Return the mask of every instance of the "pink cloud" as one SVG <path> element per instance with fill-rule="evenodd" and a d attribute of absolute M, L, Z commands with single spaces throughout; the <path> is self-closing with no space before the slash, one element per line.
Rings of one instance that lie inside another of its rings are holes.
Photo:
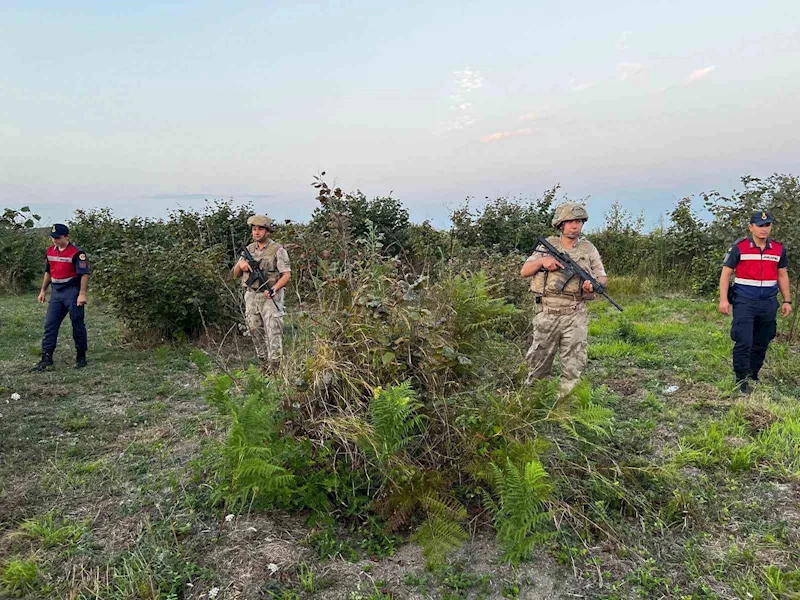
<path fill-rule="evenodd" d="M 539 119 L 542 116 L 538 113 L 532 112 L 528 113 L 527 113 L 520 116 L 519 119 L 523 121 L 530 121 Z"/>
<path fill-rule="evenodd" d="M 513 131 L 503 132 L 499 132 L 485 136 L 480 140 L 485 143 L 492 142 L 519 136 L 529 135 L 533 133 L 533 130 L 529 128 L 524 128 Z"/>
<path fill-rule="evenodd" d="M 687 82 L 693 82 L 702 79 L 708 75 L 716 69 L 716 65 L 711 65 L 706 67 L 698 69 L 692 72 L 687 78 Z"/>

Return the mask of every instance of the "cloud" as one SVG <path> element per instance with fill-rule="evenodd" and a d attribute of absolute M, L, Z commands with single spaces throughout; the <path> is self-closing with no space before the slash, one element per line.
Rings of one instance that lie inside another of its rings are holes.
<path fill-rule="evenodd" d="M 711 73 L 716 69 L 716 65 L 711 65 L 703 68 L 697 69 L 690 74 L 687 79 L 687 84 L 701 79 L 705 77 Z"/>
<path fill-rule="evenodd" d="M 450 109 L 453 110 L 466 111 L 472 108 L 474 104 L 465 102 L 460 102 L 460 103 L 453 105 L 450 106 Z"/>
<path fill-rule="evenodd" d="M 631 30 L 626 30 L 621 34 L 616 43 L 616 48 L 619 50 L 623 50 L 628 49 L 628 41 L 632 34 Z"/>
<path fill-rule="evenodd" d="M 621 81 L 625 81 L 633 78 L 642 72 L 644 68 L 642 64 L 633 62 L 622 62 L 617 64 L 616 68 L 617 78 Z"/>
<path fill-rule="evenodd" d="M 468 101 L 468 97 L 473 91 L 482 87 L 483 83 L 483 78 L 479 72 L 469 67 L 452 73 L 455 78 L 454 82 L 456 89 L 449 97 L 451 103 L 449 107 L 450 118 L 440 124 L 435 133 L 462 130 L 474 124 L 477 120 L 474 104 Z"/>
<path fill-rule="evenodd" d="M 472 90 L 481 88 L 483 85 L 483 79 L 479 71 L 478 71 L 468 67 L 460 71 L 455 71 L 454 74 L 457 79 L 457 86 L 464 90 Z"/>
<path fill-rule="evenodd" d="M 485 136 L 481 140 L 482 142 L 487 143 L 515 137 L 523 136 L 532 134 L 533 130 L 529 128 L 524 128 L 513 131 L 503 132 L 499 132 Z"/>
<path fill-rule="evenodd" d="M 530 112 L 520 116 L 519 119 L 523 121 L 531 121 L 536 120 L 541 118 L 541 114 L 534 112 Z"/>
<path fill-rule="evenodd" d="M 574 83 L 573 79 L 573 84 L 571 90 L 575 92 L 582 92 L 592 88 L 594 85 L 593 83 L 585 82 L 578 83 Z"/>

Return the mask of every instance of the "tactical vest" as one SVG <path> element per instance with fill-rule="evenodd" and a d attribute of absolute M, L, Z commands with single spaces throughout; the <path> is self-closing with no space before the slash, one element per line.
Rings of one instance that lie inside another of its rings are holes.
<path fill-rule="evenodd" d="M 52 283 L 64 287 L 77 282 L 77 273 L 74 262 L 75 256 L 83 252 L 71 243 L 62 251 L 57 248 L 54 244 L 47 249 L 46 254 Z"/>
<path fill-rule="evenodd" d="M 778 294 L 778 282 L 779 264 L 783 251 L 783 244 L 772 239 L 768 239 L 765 249 L 761 250 L 749 237 L 737 241 L 735 245 L 740 253 L 740 259 L 735 268 L 734 293 L 741 298 L 752 299 L 770 298 Z"/>
<path fill-rule="evenodd" d="M 562 291 L 561 287 L 566 277 L 563 270 L 559 269 L 554 271 L 539 270 L 531 279 L 530 289 L 535 295 L 543 297 L 554 296 L 565 296 L 587 300 L 594 298 L 594 294 L 582 293 L 579 277 L 572 277 Z M 590 255 L 593 245 L 588 240 L 580 238 L 574 247 L 569 249 L 563 247 L 560 236 L 551 236 L 546 239 L 558 250 L 567 254 L 585 270 L 590 273 Z"/>
<path fill-rule="evenodd" d="M 248 249 L 252 255 L 258 262 L 261 269 L 266 277 L 270 286 L 274 286 L 280 278 L 280 273 L 277 268 L 277 253 L 283 246 L 271 239 L 268 244 L 263 248 L 259 249 L 257 243 L 253 243 L 248 246 Z M 243 273 L 241 280 L 244 287 L 247 287 L 246 281 L 248 277 L 248 273 Z"/>

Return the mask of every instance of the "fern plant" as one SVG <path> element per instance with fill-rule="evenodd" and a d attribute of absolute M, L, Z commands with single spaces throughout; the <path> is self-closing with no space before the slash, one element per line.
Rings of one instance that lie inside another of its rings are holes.
<path fill-rule="evenodd" d="M 405 450 L 411 442 L 422 423 L 424 416 L 416 413 L 423 405 L 416 400 L 416 395 L 408 380 L 401 384 L 390 386 L 385 389 L 379 387 L 374 390 L 373 399 L 370 405 L 370 417 L 374 438 L 374 443 L 379 460 L 385 463 L 388 458 Z"/>
<path fill-rule="evenodd" d="M 427 569 L 436 570 L 444 566 L 448 553 L 460 547 L 469 537 L 462 524 L 467 518 L 467 512 L 464 506 L 454 499 L 443 497 L 436 493 L 429 493 L 420 500 L 426 514 L 425 520 L 412 536 L 412 541 L 420 544 Z"/>
<path fill-rule="evenodd" d="M 277 404 L 276 392 L 254 366 L 247 370 L 232 375 L 212 376 L 209 381 L 206 397 L 224 414 L 230 416 L 231 422 L 226 439 L 221 448 L 220 459 L 215 475 L 216 484 L 212 496 L 213 503 L 223 503 L 226 512 L 240 510 L 254 503 L 283 506 L 287 504 L 296 488 L 296 478 L 285 466 L 286 458 L 293 448 L 291 439 L 280 437 Z"/>
<path fill-rule="evenodd" d="M 516 565 L 521 561 L 529 558 L 534 546 L 542 543 L 552 536 L 553 532 L 545 530 L 545 525 L 550 516 L 544 504 L 550 493 L 549 477 L 539 460 L 528 461 L 521 470 L 508 459 L 504 469 L 491 462 L 490 483 L 495 492 L 496 498 L 483 489 L 484 504 L 492 515 L 498 541 L 502 547 L 504 560 Z"/>
<path fill-rule="evenodd" d="M 495 286 L 489 284 L 487 275 L 482 270 L 470 276 L 457 275 L 443 282 L 444 292 L 443 297 L 448 298 L 448 306 L 452 311 L 451 328 L 459 352 L 468 355 L 476 354 L 491 333 L 507 323 L 519 311 L 512 304 L 508 304 L 503 298 L 494 298 L 491 294 Z"/>
<path fill-rule="evenodd" d="M 611 425 L 614 414 L 612 410 L 595 402 L 594 394 L 598 392 L 593 390 L 587 381 L 581 380 L 564 399 L 567 414 L 560 424 L 574 437 L 578 438 L 582 437 L 578 429 L 578 425 L 586 431 L 598 436 L 604 437 L 608 435 L 608 430 Z"/>

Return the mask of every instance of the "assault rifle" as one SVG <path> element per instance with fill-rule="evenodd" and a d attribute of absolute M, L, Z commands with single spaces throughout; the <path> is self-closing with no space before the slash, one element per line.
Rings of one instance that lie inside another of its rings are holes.
<path fill-rule="evenodd" d="M 576 276 L 579 280 L 581 289 L 584 281 L 589 281 L 593 288 L 594 292 L 602 296 L 621 312 L 624 309 L 607 294 L 605 286 L 601 284 L 569 256 L 566 252 L 562 252 L 558 250 L 544 238 L 538 237 L 533 252 L 541 252 L 552 256 L 562 265 L 565 277 L 559 291 L 563 291 L 568 282 Z"/>
<path fill-rule="evenodd" d="M 270 298 L 278 311 L 281 312 L 274 298 L 274 291 L 269 283 L 267 278 L 261 269 L 259 263 L 252 255 L 245 245 L 241 251 L 239 256 L 247 262 L 251 269 L 246 281 L 248 288 L 253 289 L 258 292 L 265 288 L 270 292 Z M 257 283 L 257 287 L 253 286 Z"/>

